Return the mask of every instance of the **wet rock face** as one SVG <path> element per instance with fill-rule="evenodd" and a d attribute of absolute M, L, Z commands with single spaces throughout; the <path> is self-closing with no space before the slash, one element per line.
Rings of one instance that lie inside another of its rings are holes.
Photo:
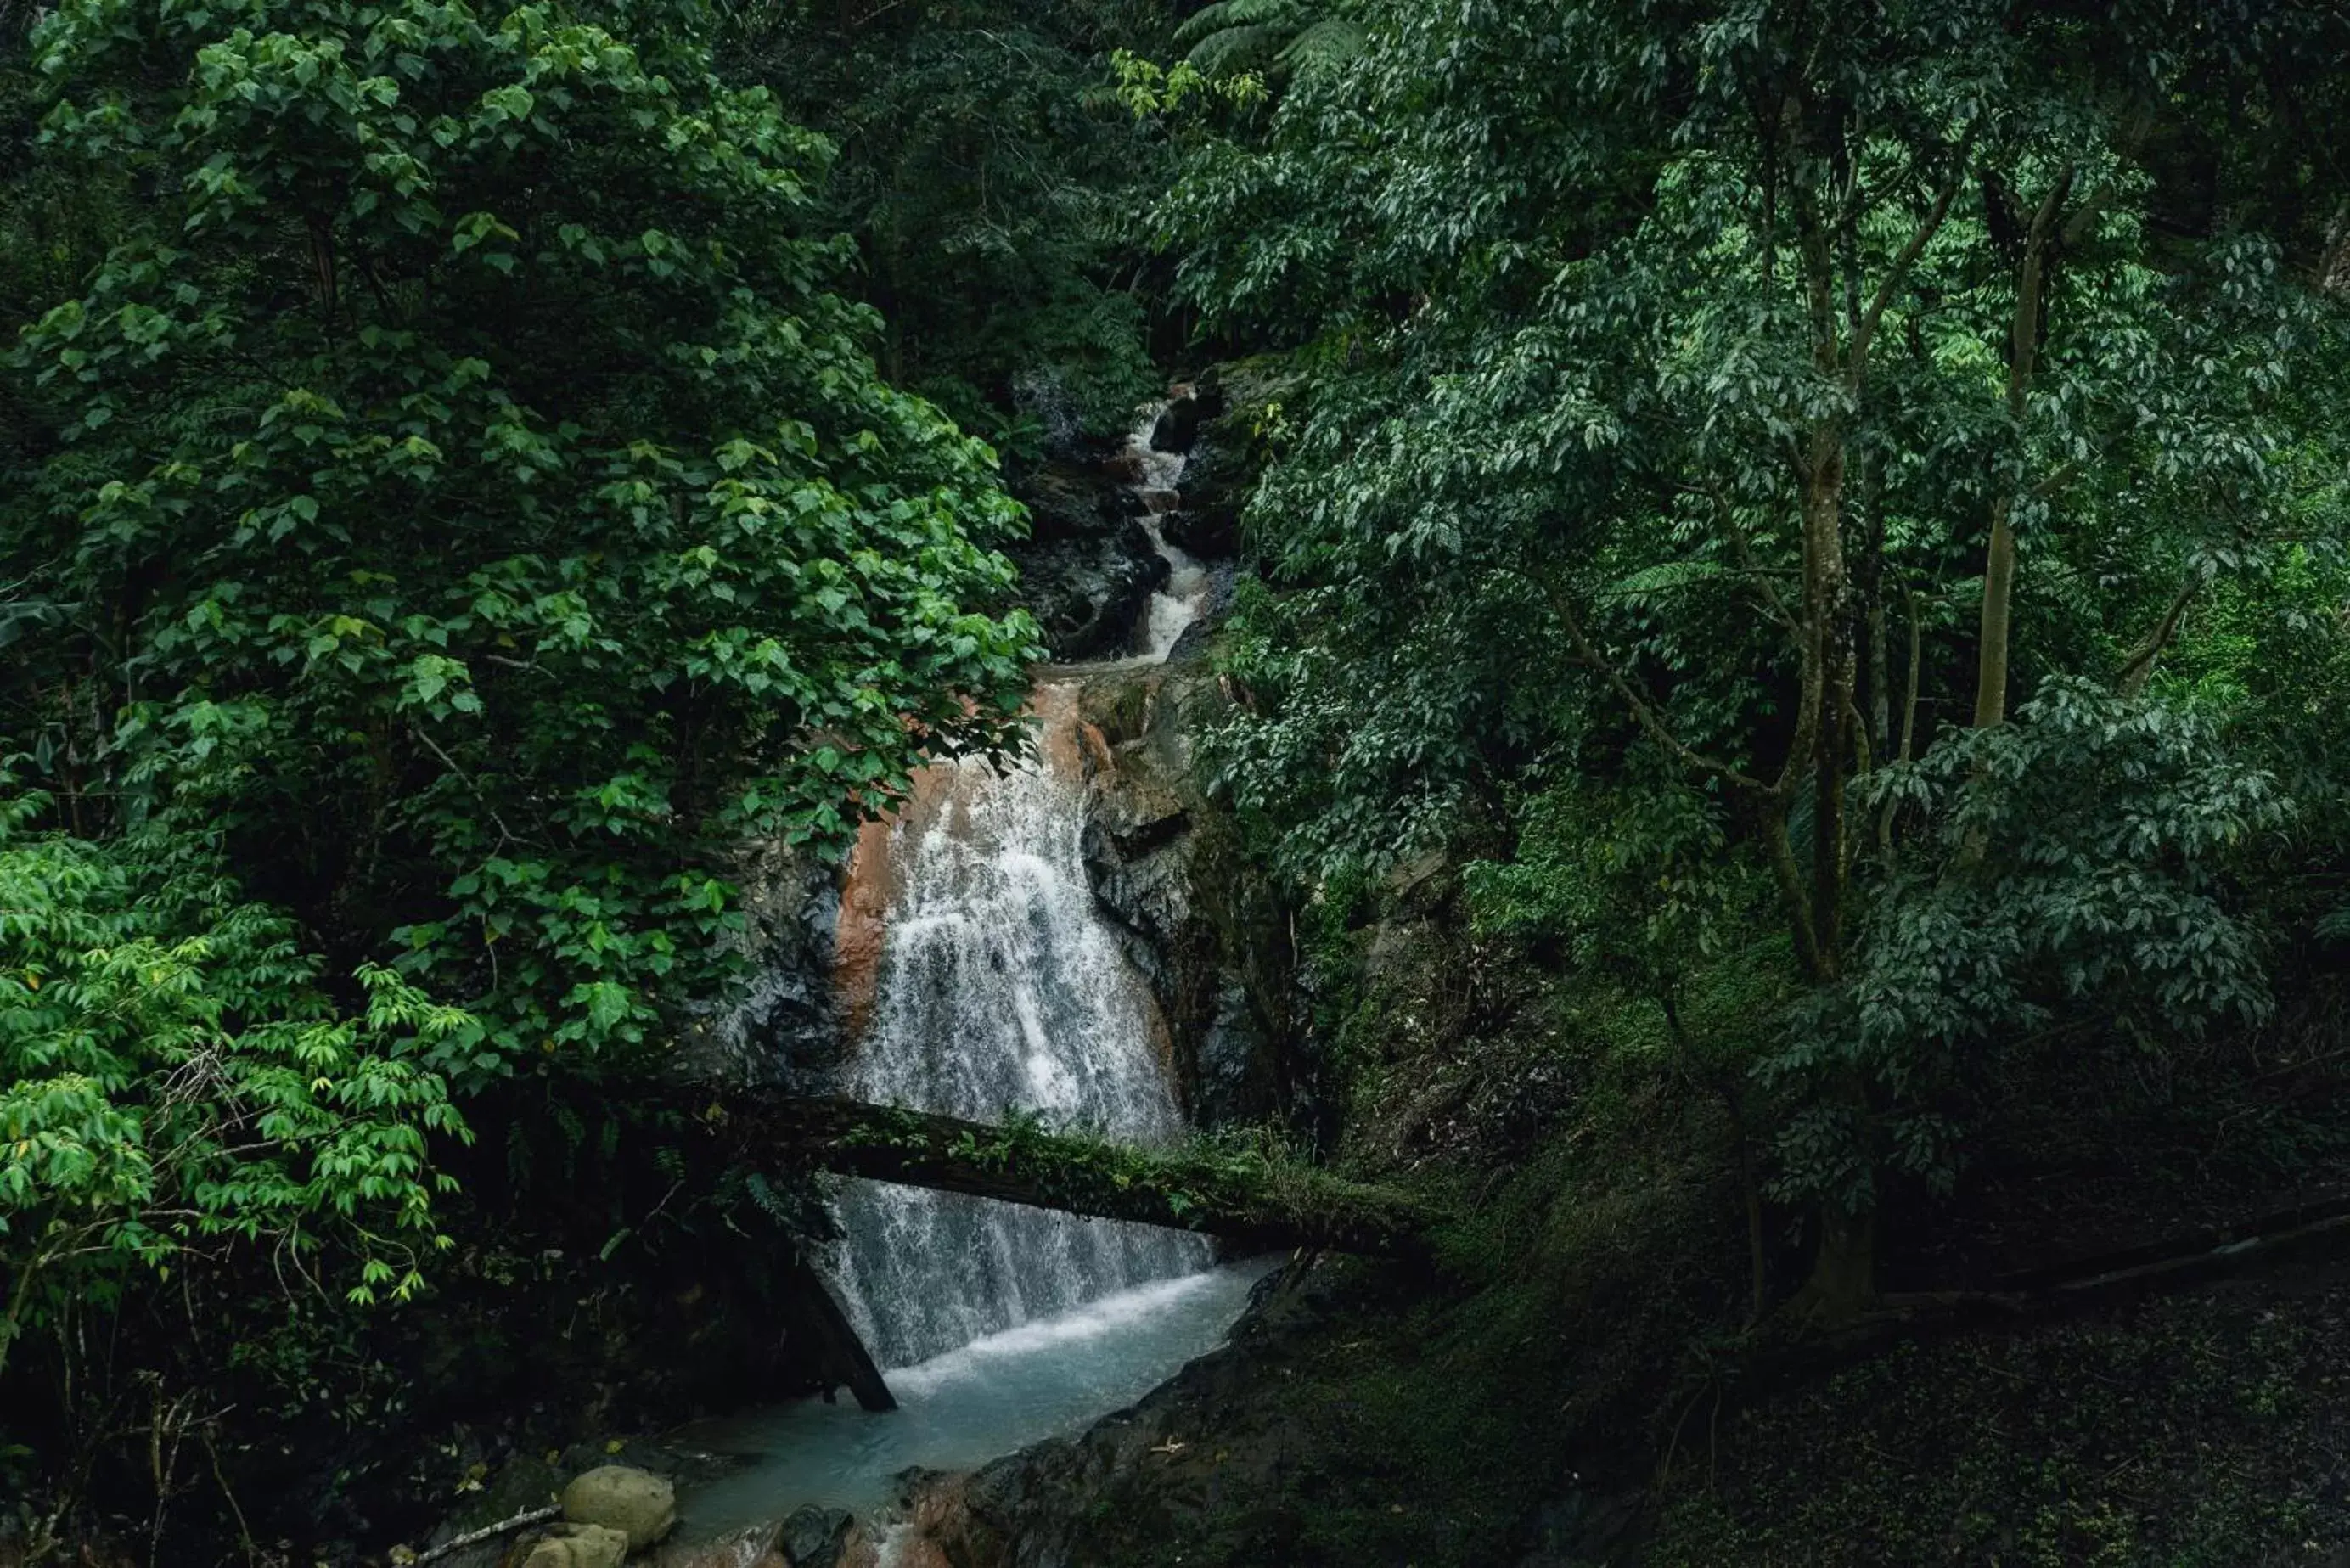
<path fill-rule="evenodd" d="M 1208 410 L 1206 401 L 1195 391 L 1185 391 L 1170 398 L 1154 423 L 1149 438 L 1153 450 L 1164 452 L 1189 452 L 1197 442 L 1202 421 Z"/>
<path fill-rule="evenodd" d="M 1196 492 L 1187 486 L 1184 507 L 1169 514 L 1161 524 L 1162 534 L 1169 543 L 1201 559 L 1219 559 L 1237 555 L 1240 547 L 1239 498 L 1229 498 L 1221 504 L 1204 504 Z"/>
<path fill-rule="evenodd" d="M 847 1511 L 809 1506 L 798 1510 L 784 1521 L 775 1546 L 789 1568 L 833 1568 L 844 1552 L 853 1526 L 853 1518 Z"/>
<path fill-rule="evenodd" d="M 1079 711 L 1103 742 L 1083 854 L 1097 902 L 1118 928 L 1127 955 L 1149 981 L 1166 1019 L 1179 1084 L 1193 1124 L 1205 1127 L 1278 1115 L 1288 1108 L 1300 1074 L 1289 1056 L 1292 964 L 1288 919 L 1273 884 L 1242 853 L 1233 826 L 1202 790 L 1195 765 L 1194 737 L 1222 716 L 1226 701 L 1211 670 L 1171 658 L 1169 665 L 1106 670 L 1087 680 Z"/>
<path fill-rule="evenodd" d="M 1031 513 L 1031 536 L 1004 549 L 1021 571 L 1017 598 L 1036 617 L 1055 661 L 1068 663 L 1118 656 L 1152 592 L 1165 580 L 1167 566 L 1131 512 L 1132 495 L 1118 487 L 1139 476 L 1119 473 L 1116 459 L 1105 459 L 1085 465 L 1058 462 L 1014 480 L 1013 489 Z"/>
<path fill-rule="evenodd" d="M 1241 517 L 1263 472 L 1265 449 L 1263 428 L 1277 421 L 1276 410 L 1295 391 L 1292 379 L 1269 375 L 1253 365 L 1240 364 L 1212 368 L 1195 385 L 1181 431 L 1189 458 L 1184 470 L 1180 509 L 1161 525 L 1168 542 L 1202 560 L 1222 561 L 1237 558 L 1244 548 Z"/>
<path fill-rule="evenodd" d="M 847 1511 L 805 1506 L 781 1521 L 771 1521 L 712 1539 L 670 1542 L 653 1559 L 654 1568 L 837 1568 L 848 1558 L 855 1521 Z"/>
<path fill-rule="evenodd" d="M 1210 569 L 1209 585 L 1197 616 L 1184 630 L 1169 651 L 1166 663 L 1171 666 L 1204 666 L 1211 657 L 1216 630 L 1231 609 L 1238 570 L 1232 561 L 1216 562 Z"/>
<path fill-rule="evenodd" d="M 763 846 L 736 869 L 736 880 L 744 889 L 745 929 L 742 940 L 753 971 L 749 990 L 727 1012 L 705 1017 L 687 1034 L 675 1068 L 685 1081 L 804 1090 L 817 1087 L 839 1064 L 851 1035 L 845 1020 L 846 1002 L 835 982 L 836 948 L 842 927 L 842 888 L 837 867 L 783 846 Z"/>

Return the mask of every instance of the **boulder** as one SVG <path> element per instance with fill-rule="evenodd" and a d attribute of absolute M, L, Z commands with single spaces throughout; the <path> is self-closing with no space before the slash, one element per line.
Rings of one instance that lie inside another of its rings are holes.
<path fill-rule="evenodd" d="M 556 1531 L 536 1543 L 524 1560 L 524 1568 L 620 1568 L 630 1548 L 629 1539 L 624 1532 L 596 1523 L 572 1523 L 556 1527 Z"/>
<path fill-rule="evenodd" d="M 1058 465 L 1049 465 L 1021 477 L 1015 489 L 1031 519 L 1030 538 L 1045 542 L 1093 537 L 1104 533 L 1107 522 L 1115 514 L 1117 491 L 1107 491 L 1087 473 Z"/>
<path fill-rule="evenodd" d="M 1022 573 L 1016 598 L 1036 617 L 1055 660 L 1067 663 L 1121 655 L 1151 593 L 1167 578 L 1169 568 L 1134 519 L 1119 517 L 1116 530 L 1087 541 L 1018 541 L 1003 549 Z"/>
<path fill-rule="evenodd" d="M 605 1465 L 577 1477 L 563 1490 L 561 1503 L 566 1520 L 575 1524 L 599 1525 L 622 1533 L 629 1550 L 641 1550 L 664 1537 L 676 1522 L 674 1489 L 669 1480 L 646 1471 L 618 1465 Z"/>
<path fill-rule="evenodd" d="M 662 1544 L 651 1561 L 651 1568 L 792 1568 L 778 1544 L 782 1522 L 771 1521 L 710 1539 L 691 1541 L 673 1539 Z"/>
<path fill-rule="evenodd" d="M 788 1568 L 835 1568 L 844 1552 L 853 1523 L 852 1515 L 846 1511 L 808 1506 L 798 1510 L 785 1521 L 777 1544 Z"/>
<path fill-rule="evenodd" d="M 1229 557 L 1239 554 L 1239 498 L 1221 499 L 1214 504 L 1203 505 L 1192 504 L 1192 494 L 1187 486 L 1185 509 L 1168 514 L 1161 521 L 1161 535 L 1169 543 L 1194 556 L 1210 559 Z"/>
<path fill-rule="evenodd" d="M 1164 452 L 1188 452 L 1198 440 L 1202 413 L 1200 402 L 1191 395 L 1180 395 L 1170 400 L 1155 421 L 1149 438 L 1149 444 L 1154 450 Z"/>

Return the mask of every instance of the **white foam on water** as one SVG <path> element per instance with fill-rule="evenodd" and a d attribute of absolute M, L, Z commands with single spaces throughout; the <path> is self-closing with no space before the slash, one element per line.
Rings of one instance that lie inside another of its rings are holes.
<path fill-rule="evenodd" d="M 1200 560 L 1164 538 L 1164 514 L 1173 504 L 1189 458 L 1182 452 L 1160 452 L 1151 446 L 1151 435 L 1165 403 L 1152 403 L 1139 410 L 1139 422 L 1128 437 L 1124 455 L 1136 465 L 1139 479 L 1128 486 L 1144 503 L 1143 527 L 1155 552 L 1169 564 L 1169 580 L 1151 595 L 1137 640 L 1134 663 L 1162 663 L 1204 607 L 1211 585 L 1211 574 Z"/>
<path fill-rule="evenodd" d="M 1223 1339 L 1252 1289 L 1276 1263 L 1267 1258 L 1149 1283 L 998 1333 L 885 1376 L 901 1408 L 870 1415 L 847 1400 L 833 1406 L 810 1399 L 702 1426 L 681 1436 L 696 1448 L 745 1457 L 745 1469 L 685 1494 L 680 1509 L 689 1536 L 707 1540 L 809 1505 L 851 1509 L 869 1520 L 885 1515 L 897 1498 L 896 1478 L 910 1469 L 961 1471 L 1030 1444 L 1076 1433 L 1102 1417 L 1131 1404 Z"/>
<path fill-rule="evenodd" d="M 935 764 L 887 839 L 889 895 L 872 1019 L 840 1085 L 848 1097 L 998 1124 L 1013 1112 L 1039 1112 L 1053 1129 L 1086 1132 L 1134 1147 L 1167 1146 L 1186 1131 L 1159 1041 L 1164 1036 L 1154 999 L 1097 903 L 1083 856 L 1087 795 L 1074 759 L 1079 753 L 1074 690 L 1045 684 L 1035 702 L 1054 732 L 1039 758 L 1003 769 L 977 760 Z M 845 1308 L 879 1365 L 906 1366 L 1003 1330 L 1145 1283 L 1204 1269 L 1212 1251 L 1200 1236 L 919 1189 L 847 1179 L 837 1188 L 836 1215 L 843 1238 L 825 1265 Z"/>

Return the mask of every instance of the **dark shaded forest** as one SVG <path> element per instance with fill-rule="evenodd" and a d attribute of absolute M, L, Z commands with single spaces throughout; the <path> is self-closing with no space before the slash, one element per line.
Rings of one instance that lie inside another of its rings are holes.
<path fill-rule="evenodd" d="M 836 1237 L 823 1170 L 930 1168 L 981 1190 L 1307 1243 L 1219 1365 L 1145 1404 L 1153 1448 L 1024 1456 L 939 1530 L 939 1564 L 2285 1564 L 2350 1559 L 2350 11 L 2327 0 L 0 0 L 0 1564 L 397 1563 L 527 1463 L 819 1387 L 809 1270 Z M 1034 753 L 1033 671 L 1110 662 L 1164 568 L 1118 510 L 1118 442 L 1170 390 L 1190 459 L 1179 515 L 1214 586 L 1149 699 L 1087 698 L 1102 750 L 1180 731 L 1183 829 L 1237 892 L 1212 940 L 1232 982 L 1169 1009 L 1173 1059 L 1246 1011 L 1253 1043 L 1227 1097 L 1183 1081 L 1195 1144 L 1147 1160 L 1008 1112 L 1003 1142 L 811 1134 L 797 1080 L 741 1071 L 743 999 L 774 997 L 783 906 L 833 909 L 859 834 L 908 805 L 928 766 Z"/>

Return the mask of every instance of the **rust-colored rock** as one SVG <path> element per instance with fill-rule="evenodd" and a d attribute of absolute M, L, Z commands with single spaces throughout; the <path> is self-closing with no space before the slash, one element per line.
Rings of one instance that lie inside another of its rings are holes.
<path fill-rule="evenodd" d="M 841 889 L 834 950 L 834 987 L 847 1035 L 852 1042 L 861 1036 L 878 993 L 879 968 L 886 940 L 886 915 L 893 885 L 889 853 L 893 824 L 888 819 L 863 824 L 848 860 Z"/>

